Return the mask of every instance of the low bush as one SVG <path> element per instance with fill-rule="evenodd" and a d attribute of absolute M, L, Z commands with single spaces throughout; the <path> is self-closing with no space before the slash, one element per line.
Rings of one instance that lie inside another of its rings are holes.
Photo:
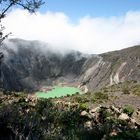
<path fill-rule="evenodd" d="M 81 103 L 79 107 L 80 110 L 89 110 L 89 106 L 85 103 Z"/>
<path fill-rule="evenodd" d="M 73 98 L 75 102 L 81 103 L 85 103 L 89 101 L 89 99 L 81 95 L 82 96 L 76 96 Z"/>
<path fill-rule="evenodd" d="M 129 115 L 130 116 L 133 114 L 134 110 L 135 109 L 131 106 L 130 105 L 126 106 L 123 110 L 123 112 Z"/>
<path fill-rule="evenodd" d="M 104 100 L 108 100 L 108 94 L 107 94 L 100 92 L 96 92 L 94 93 L 95 99 Z"/>
<path fill-rule="evenodd" d="M 130 92 L 128 88 L 123 88 L 122 90 L 123 94 L 130 94 Z"/>
<path fill-rule="evenodd" d="M 132 129 L 125 131 L 121 132 L 116 136 L 112 137 L 108 137 L 108 140 L 140 140 L 140 129 L 135 130 L 137 129 Z"/>

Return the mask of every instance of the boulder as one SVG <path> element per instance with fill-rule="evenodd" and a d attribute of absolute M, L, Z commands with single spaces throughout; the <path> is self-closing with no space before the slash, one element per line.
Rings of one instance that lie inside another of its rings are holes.
<path fill-rule="evenodd" d="M 128 120 L 129 118 L 129 116 L 125 113 L 121 113 L 119 117 L 118 118 L 118 119 L 123 120 Z"/>
<path fill-rule="evenodd" d="M 117 133 L 114 129 L 110 134 L 110 136 L 116 136 L 117 134 Z"/>
<path fill-rule="evenodd" d="M 89 114 L 85 111 L 82 111 L 80 115 L 83 116 L 87 116 Z"/>
<path fill-rule="evenodd" d="M 87 121 L 87 123 L 86 121 L 84 125 L 86 128 L 90 128 L 91 130 L 92 126 L 92 122 L 91 121 Z"/>
<path fill-rule="evenodd" d="M 101 107 L 101 104 L 100 106 L 90 110 L 89 113 L 92 114 L 98 111 Z"/>
<path fill-rule="evenodd" d="M 111 108 L 112 110 L 119 114 L 122 112 L 119 110 L 119 109 L 112 105 Z"/>

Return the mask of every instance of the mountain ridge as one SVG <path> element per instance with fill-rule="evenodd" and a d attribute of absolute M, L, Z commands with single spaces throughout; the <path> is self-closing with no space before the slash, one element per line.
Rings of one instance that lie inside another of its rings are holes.
<path fill-rule="evenodd" d="M 8 41 L 13 44 L 4 44 L 8 49 L 4 51 L 6 57 L 3 64 L 2 63 L 3 88 L 9 90 L 14 90 L 18 91 L 25 90 L 38 90 L 41 86 L 46 85 L 54 85 L 60 83 L 64 83 L 68 85 L 77 86 L 81 88 L 85 87 L 90 91 L 102 88 L 102 87 L 119 83 L 119 82 L 130 81 L 134 80 L 140 83 L 140 46 L 138 45 L 133 47 L 127 48 L 120 50 L 105 53 L 97 55 L 88 55 L 81 53 L 77 51 L 69 51 L 65 53 L 65 54 L 57 50 L 51 50 L 49 44 L 42 44 L 42 42 L 36 41 L 29 41 L 18 39 L 12 39 Z"/>

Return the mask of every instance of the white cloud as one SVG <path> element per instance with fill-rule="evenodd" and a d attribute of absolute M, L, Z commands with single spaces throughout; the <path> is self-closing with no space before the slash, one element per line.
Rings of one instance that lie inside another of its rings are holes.
<path fill-rule="evenodd" d="M 87 53 L 101 53 L 118 49 L 120 49 L 138 44 L 140 44 L 140 12 L 135 12 L 131 11 L 126 13 L 126 15 L 119 17 L 102 18 L 102 17 L 97 18 L 89 17 L 84 17 L 79 20 L 78 24 L 74 24 L 64 13 L 58 13 L 48 12 L 44 14 L 36 13 L 36 15 L 31 15 L 26 11 L 18 9 L 9 13 L 3 22 L 6 28 L 6 32 L 12 32 L 14 37 L 26 39 L 31 40 L 39 40 L 44 41 L 58 48 L 63 49 L 65 48 L 78 50 Z"/>

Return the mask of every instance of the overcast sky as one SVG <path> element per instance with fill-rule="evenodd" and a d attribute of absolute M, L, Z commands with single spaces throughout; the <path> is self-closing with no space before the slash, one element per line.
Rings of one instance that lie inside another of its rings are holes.
<path fill-rule="evenodd" d="M 21 38 L 31 40 L 40 40 L 48 43 L 55 47 L 62 49 L 66 48 L 78 50 L 85 53 L 91 53 L 96 54 L 105 52 L 124 48 L 135 45 L 140 44 L 140 10 L 138 7 L 140 3 L 136 0 L 102 0 L 102 4 L 100 0 L 87 0 L 86 4 L 84 0 L 80 3 L 80 1 L 78 0 L 74 4 L 74 0 L 68 3 L 67 4 L 64 0 L 60 0 L 60 4 L 55 0 L 51 0 L 51 2 L 48 0 L 48 7 L 44 5 L 35 15 L 31 15 L 26 11 L 19 9 L 15 9 L 9 12 L 9 13 L 3 22 L 6 28 L 5 32 L 12 32 L 12 37 Z M 111 1 L 115 1 L 114 3 Z"/>

